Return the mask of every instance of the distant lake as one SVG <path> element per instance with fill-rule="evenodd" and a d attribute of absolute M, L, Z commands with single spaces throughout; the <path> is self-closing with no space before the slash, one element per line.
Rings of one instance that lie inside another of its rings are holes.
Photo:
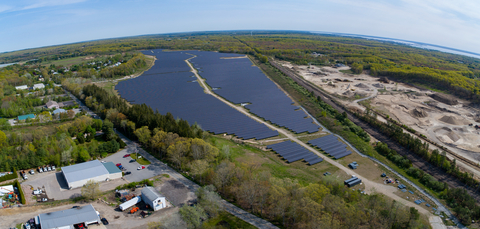
<path fill-rule="evenodd" d="M 7 66 L 17 64 L 15 63 L 8 63 L 6 64 L 0 64 L 0 68 L 6 67 Z"/>
<path fill-rule="evenodd" d="M 399 39 L 381 37 L 362 35 L 354 34 L 340 33 L 318 32 L 313 32 L 311 33 L 321 34 L 325 34 L 339 36 L 359 38 L 382 41 L 391 42 L 402 44 L 414 47 L 419 48 L 430 50 L 434 50 L 443 52 L 448 53 L 467 56 L 470 57 L 479 58 L 480 60 L 480 54 L 463 50 L 456 49 L 442 46 L 425 43 L 405 40 Z"/>

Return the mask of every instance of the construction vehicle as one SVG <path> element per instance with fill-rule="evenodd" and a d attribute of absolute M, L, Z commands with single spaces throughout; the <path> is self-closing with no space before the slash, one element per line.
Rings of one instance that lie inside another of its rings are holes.
<path fill-rule="evenodd" d="M 130 212 L 132 214 L 138 211 L 139 209 L 139 207 L 135 207 L 131 209 Z"/>

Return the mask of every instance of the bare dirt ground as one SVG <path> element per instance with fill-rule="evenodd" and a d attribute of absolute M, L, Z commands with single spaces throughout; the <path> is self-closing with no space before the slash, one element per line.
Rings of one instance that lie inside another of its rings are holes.
<path fill-rule="evenodd" d="M 102 218 L 106 218 L 110 224 L 105 228 L 123 228 L 127 229 L 134 228 L 145 228 L 149 222 L 161 222 L 166 228 L 187 228 L 184 222 L 180 217 L 178 211 L 181 206 L 188 203 L 196 198 L 195 194 L 184 185 L 175 179 L 160 176 L 156 178 L 151 178 L 155 180 L 154 187 L 163 194 L 164 194 L 168 201 L 167 208 L 157 211 L 146 218 L 140 217 L 140 211 L 133 214 L 128 213 L 128 211 L 122 212 L 116 209 L 116 206 L 111 206 L 101 201 L 97 201 L 81 204 L 77 203 L 73 204 L 61 204 L 60 206 L 42 205 L 12 208 L 0 210 L 0 228 L 8 228 L 13 227 L 17 224 L 25 222 L 39 214 L 68 209 L 76 205 L 81 206 L 88 204 L 92 204 L 96 210 L 100 213 Z M 114 192 L 104 196 L 111 202 L 115 201 Z M 137 189 L 135 193 L 139 194 L 142 189 Z M 139 209 L 143 210 L 142 205 Z"/>
<path fill-rule="evenodd" d="M 364 74 L 354 75 L 341 72 L 339 70 L 348 70 L 349 67 L 336 68 L 311 66 L 295 66 L 287 62 L 282 62 L 282 65 L 295 71 L 306 79 L 338 98 L 345 105 L 362 110 L 366 109 L 353 101 L 354 100 L 373 95 L 374 91 L 378 91 L 377 95 L 371 99 L 371 106 L 380 112 L 412 128 L 435 142 L 448 148 L 458 154 L 475 162 L 480 162 L 480 130 L 476 129 L 475 125 L 480 124 L 475 121 L 480 121 L 478 117 L 480 110 L 469 106 L 468 102 L 457 99 L 459 104 L 451 105 L 438 101 L 430 96 L 436 92 L 420 89 L 406 84 L 393 82 L 387 83 L 379 80 L 379 78 Z"/>

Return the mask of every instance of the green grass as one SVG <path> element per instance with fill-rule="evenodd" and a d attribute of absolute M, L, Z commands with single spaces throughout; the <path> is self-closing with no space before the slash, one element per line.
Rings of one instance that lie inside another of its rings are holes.
<path fill-rule="evenodd" d="M 270 172 L 274 176 L 278 178 L 285 178 L 296 179 L 302 184 L 316 183 L 323 178 L 322 174 L 327 171 L 333 173 L 339 170 L 338 168 L 325 161 L 312 166 L 307 165 L 305 162 L 300 161 L 292 163 L 287 163 L 283 160 L 275 153 L 272 151 L 264 151 L 246 144 L 237 144 L 231 140 L 213 136 L 208 139 L 209 142 L 217 147 L 221 150 L 224 145 L 229 145 L 231 154 L 230 159 L 233 162 L 238 166 L 247 165 L 257 167 L 261 170 Z"/>
<path fill-rule="evenodd" d="M 211 218 L 203 223 L 203 228 L 210 229 L 218 229 L 227 228 L 231 229 L 233 228 L 252 229 L 256 228 L 256 227 L 232 215 L 224 211 L 220 213 L 217 217 L 213 218 Z"/>
<path fill-rule="evenodd" d="M 20 229 L 22 229 L 22 225 L 24 224 L 21 223 L 19 224 L 17 224 L 15 228 Z"/>
<path fill-rule="evenodd" d="M 139 158 L 137 158 L 137 154 L 133 153 L 129 155 L 131 156 L 130 157 L 137 160 L 138 163 L 142 165 L 148 165 L 152 163 L 143 157 Z M 139 156 L 141 156 L 140 154 Z"/>
<path fill-rule="evenodd" d="M 341 72 L 347 74 L 354 74 L 354 72 L 353 71 L 349 69 L 350 70 L 338 70 Z"/>
<path fill-rule="evenodd" d="M 49 66 L 52 64 L 56 65 L 57 66 L 61 65 L 65 66 L 76 65 L 74 64 L 79 64 L 86 61 L 86 59 L 85 61 L 86 56 L 79 56 L 81 57 L 77 57 L 62 59 L 53 61 L 43 62 L 42 65 L 45 66 Z"/>

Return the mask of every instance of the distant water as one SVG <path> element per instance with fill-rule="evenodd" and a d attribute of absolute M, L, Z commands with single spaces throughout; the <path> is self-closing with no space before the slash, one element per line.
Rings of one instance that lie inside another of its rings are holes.
<path fill-rule="evenodd" d="M 8 63 L 6 64 L 0 64 L 0 68 L 1 68 L 11 65 L 12 65 L 17 63 Z"/>
<path fill-rule="evenodd" d="M 480 54 L 463 50 L 456 49 L 442 46 L 424 43 L 399 39 L 380 37 L 363 35 L 353 34 L 341 33 L 319 32 L 311 32 L 311 33 L 331 35 L 347 37 L 351 37 L 368 39 L 373 40 L 384 41 L 397 43 L 407 45 L 414 47 L 419 48 L 430 50 L 434 50 L 438 51 L 471 57 L 478 58 L 480 59 Z"/>

